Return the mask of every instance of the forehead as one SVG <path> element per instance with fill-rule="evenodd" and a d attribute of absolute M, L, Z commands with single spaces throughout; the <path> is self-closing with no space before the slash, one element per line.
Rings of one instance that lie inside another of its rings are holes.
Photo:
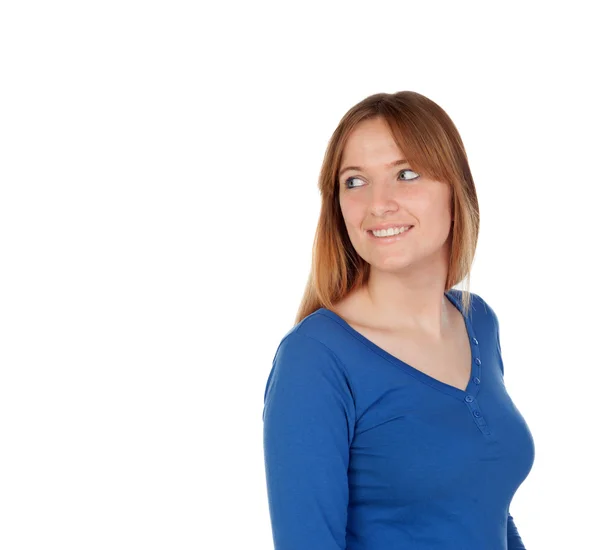
<path fill-rule="evenodd" d="M 386 122 L 380 118 L 364 120 L 356 126 L 352 131 L 349 136 L 342 155 L 342 162 L 350 162 L 358 164 L 367 164 L 371 163 L 375 164 L 386 163 L 401 157 L 403 153 L 396 143 L 392 134 Z"/>

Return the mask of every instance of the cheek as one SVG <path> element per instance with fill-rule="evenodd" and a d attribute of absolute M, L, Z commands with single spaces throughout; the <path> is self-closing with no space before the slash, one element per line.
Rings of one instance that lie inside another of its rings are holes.
<path fill-rule="evenodd" d="M 350 201 L 346 200 L 340 203 L 340 209 L 347 228 L 351 231 L 358 225 L 360 228 L 362 212 L 358 206 Z"/>

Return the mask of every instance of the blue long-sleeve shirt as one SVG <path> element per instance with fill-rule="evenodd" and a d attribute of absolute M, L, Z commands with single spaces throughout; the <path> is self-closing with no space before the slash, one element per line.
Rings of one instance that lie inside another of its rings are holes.
<path fill-rule="evenodd" d="M 469 335 L 472 355 L 471 378 L 465 391 L 442 382 L 405 363 L 367 339 L 331 310 L 322 307 L 306 317 L 281 338 L 265 388 L 263 416 L 263 442 L 269 509 L 275 550 L 516 550 L 525 548 L 508 507 L 515 493 L 532 468 L 535 453 L 533 437 L 525 421 L 506 391 L 497 315 L 483 299 L 474 292 L 471 310 L 465 317 L 460 300 L 460 290 L 452 289 L 445 294 L 463 316 Z"/>

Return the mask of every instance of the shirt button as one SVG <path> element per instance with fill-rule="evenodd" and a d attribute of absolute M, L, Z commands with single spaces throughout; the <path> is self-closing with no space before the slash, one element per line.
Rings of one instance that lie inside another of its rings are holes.
<path fill-rule="evenodd" d="M 481 381 L 480 380 L 478 377 L 474 377 L 473 380 L 475 384 L 480 384 Z"/>
<path fill-rule="evenodd" d="M 473 397 L 470 395 L 468 395 L 465 397 L 465 401 L 469 403 L 473 401 Z"/>
<path fill-rule="evenodd" d="M 473 413 L 474 416 L 478 418 L 482 415 L 481 414 L 480 411 L 476 410 Z"/>
<path fill-rule="evenodd" d="M 475 362 L 479 365 L 481 364 L 481 360 L 479 358 L 475 358 Z"/>
<path fill-rule="evenodd" d="M 473 342 L 477 345 L 478 344 L 478 340 L 474 337 L 472 338 Z"/>

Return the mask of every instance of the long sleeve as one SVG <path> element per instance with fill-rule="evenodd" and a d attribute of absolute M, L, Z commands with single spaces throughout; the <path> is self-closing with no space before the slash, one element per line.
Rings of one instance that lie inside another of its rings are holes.
<path fill-rule="evenodd" d="M 265 389 L 263 416 L 263 434 L 264 456 L 270 517 L 275 550 L 342 550 L 346 548 L 346 532 L 349 496 L 348 481 L 349 449 L 355 424 L 355 411 L 353 394 L 344 368 L 335 355 L 322 343 L 294 329 L 282 340 L 277 350 Z"/>
<path fill-rule="evenodd" d="M 518 531 L 512 515 L 508 512 L 507 529 L 507 550 L 526 550 Z"/>
<path fill-rule="evenodd" d="M 507 522 L 507 550 L 526 550 L 515 523 L 513 516 L 508 511 Z M 496 326 L 496 339 L 502 375 L 504 376 L 504 366 L 503 364 L 501 348 L 499 332 L 499 322 L 496 314 L 493 311 L 493 315 Z"/>

